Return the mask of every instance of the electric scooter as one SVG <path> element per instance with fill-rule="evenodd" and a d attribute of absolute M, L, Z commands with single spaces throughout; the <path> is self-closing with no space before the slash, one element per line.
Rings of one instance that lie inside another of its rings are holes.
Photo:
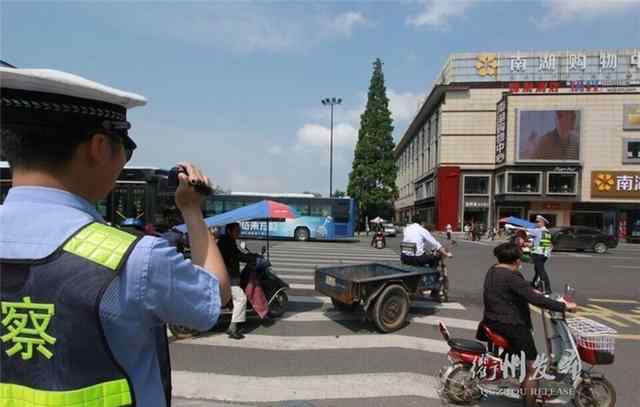
<path fill-rule="evenodd" d="M 546 310 L 542 310 L 542 315 L 547 353 L 543 358 L 548 355 L 546 372 L 538 383 L 537 400 L 543 403 L 552 399 L 564 399 L 565 403 L 572 399 L 577 407 L 614 407 L 616 400 L 616 393 L 612 384 L 601 374 L 593 371 L 593 366 L 611 364 L 614 360 L 615 330 L 594 321 L 582 317 L 566 318 L 564 313 Z M 443 367 L 439 372 L 440 387 L 439 392 L 441 397 L 456 404 L 466 404 L 475 402 L 486 396 L 501 396 L 519 400 L 522 396 L 520 385 L 524 378 L 526 367 L 523 356 L 519 361 L 506 352 L 509 348 L 509 341 L 485 325 L 480 326 L 489 339 L 488 346 L 479 341 L 456 338 L 452 338 L 444 323 L 439 322 L 439 329 L 441 334 L 451 348 L 448 354 L 449 364 Z M 563 298 L 556 295 L 555 300 Z"/>

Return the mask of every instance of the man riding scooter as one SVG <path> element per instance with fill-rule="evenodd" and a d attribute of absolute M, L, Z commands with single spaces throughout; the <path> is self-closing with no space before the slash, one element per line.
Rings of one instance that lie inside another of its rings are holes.
<path fill-rule="evenodd" d="M 451 255 L 431 234 L 428 230 L 419 224 L 420 220 L 418 216 L 413 216 L 413 223 L 405 227 L 403 234 L 403 243 L 414 243 L 416 248 L 415 253 L 403 250 L 401 254 L 401 263 L 416 266 L 425 266 L 436 267 L 439 255 L 451 257 Z M 425 251 L 425 244 L 428 244 L 428 248 L 430 248 L 437 254 L 431 254 Z"/>
<path fill-rule="evenodd" d="M 219 238 L 218 245 L 230 278 L 233 303 L 233 310 L 231 323 L 227 332 L 228 336 L 233 339 L 243 339 L 244 337 L 240 329 L 239 324 L 244 323 L 246 319 L 247 297 L 244 291 L 241 287 L 241 279 L 240 262 L 247 263 L 247 265 L 255 265 L 256 255 L 242 252 L 237 246 L 236 241 L 240 234 L 240 225 L 237 223 L 231 223 L 226 225 L 225 230 L 225 234 Z"/>
<path fill-rule="evenodd" d="M 371 247 L 383 248 L 386 247 L 386 238 L 384 234 L 384 228 L 381 223 L 376 225 L 376 230 L 372 239 L 371 243 Z"/>

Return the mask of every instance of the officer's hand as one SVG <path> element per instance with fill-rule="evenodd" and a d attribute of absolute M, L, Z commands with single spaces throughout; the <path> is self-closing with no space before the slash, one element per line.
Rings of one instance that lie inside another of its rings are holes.
<path fill-rule="evenodd" d="M 210 185 L 209 178 L 202 174 L 199 168 L 198 168 L 188 162 L 178 163 L 178 167 L 182 167 L 187 173 L 181 172 L 178 175 L 179 181 L 179 185 L 176 191 L 175 198 L 176 205 L 181 212 L 195 210 L 200 211 L 202 202 L 204 196 L 195 190 L 194 186 L 200 183 Z"/>

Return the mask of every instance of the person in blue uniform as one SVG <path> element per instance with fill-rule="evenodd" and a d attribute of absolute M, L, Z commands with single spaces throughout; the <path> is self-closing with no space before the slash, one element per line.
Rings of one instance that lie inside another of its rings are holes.
<path fill-rule="evenodd" d="M 128 132 L 127 109 L 146 104 L 142 96 L 111 88 L 64 72 L 0 67 L 1 98 L 0 105 L 2 157 L 10 163 L 13 185 L 0 209 L 0 265 L 1 297 L 0 336 L 1 374 L 0 393 L 10 405 L 33 406 L 36 400 L 48 400 L 50 406 L 84 405 L 89 399 L 97 405 L 161 407 L 171 403 L 171 377 L 166 330 L 166 323 L 178 324 L 202 331 L 210 329 L 218 319 L 220 306 L 230 299 L 229 279 L 222 258 L 203 220 L 201 209 L 202 197 L 192 186 L 210 181 L 195 165 L 181 162 L 188 174 L 181 174 L 175 200 L 188 229 L 193 259 L 187 260 L 162 238 L 150 236 L 139 237 L 107 225 L 96 209 L 96 203 L 107 196 L 136 147 Z"/>

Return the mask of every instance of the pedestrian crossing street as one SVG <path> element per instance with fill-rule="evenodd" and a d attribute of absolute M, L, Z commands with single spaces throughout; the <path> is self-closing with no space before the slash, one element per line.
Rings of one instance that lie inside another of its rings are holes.
<path fill-rule="evenodd" d="M 283 242 L 270 249 L 270 258 L 275 272 L 290 284 L 288 312 L 280 319 L 261 323 L 256 319 L 249 320 L 245 340 L 233 340 L 227 337 L 222 327 L 192 339 L 173 341 L 171 348 L 173 373 L 173 393 L 180 405 L 180 399 L 196 399 L 205 406 L 212 401 L 256 405 L 292 405 L 305 401 L 316 406 L 370 405 L 379 406 L 442 406 L 437 391 L 437 372 L 446 362 L 447 345 L 437 331 L 437 321 L 442 319 L 457 336 L 473 338 L 481 311 L 453 302 L 441 304 L 421 300 L 412 305 L 409 326 L 390 334 L 379 334 L 369 322 L 364 322 L 362 312 L 348 313 L 335 310 L 329 298 L 314 291 L 313 275 L 316 266 L 335 264 L 349 264 L 374 261 L 397 261 L 399 256 L 389 249 L 379 250 L 357 243 Z M 501 405 L 498 400 L 484 401 L 482 405 Z M 358 400 L 371 400 L 366 404 L 358 404 Z"/>

